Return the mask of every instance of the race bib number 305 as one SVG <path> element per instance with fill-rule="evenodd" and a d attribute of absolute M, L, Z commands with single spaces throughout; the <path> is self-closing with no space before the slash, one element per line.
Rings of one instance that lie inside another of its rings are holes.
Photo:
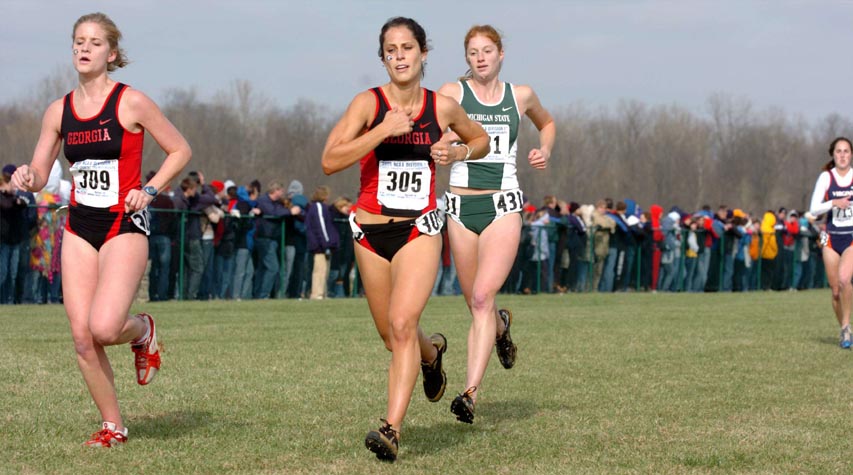
<path fill-rule="evenodd" d="M 74 184 L 76 202 L 88 206 L 104 208 L 118 204 L 119 184 L 118 160 L 97 160 L 89 159 L 72 164 L 70 170 Z"/>
<path fill-rule="evenodd" d="M 420 210 L 426 208 L 429 202 L 431 179 L 431 171 L 426 161 L 384 161 L 379 161 L 379 169 L 377 199 L 383 206 L 395 209 Z"/>

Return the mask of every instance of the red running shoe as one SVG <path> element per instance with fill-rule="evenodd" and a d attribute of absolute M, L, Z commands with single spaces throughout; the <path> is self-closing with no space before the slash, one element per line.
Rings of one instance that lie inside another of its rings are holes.
<path fill-rule="evenodd" d="M 115 423 L 107 422 L 103 422 L 103 428 L 99 432 L 93 433 L 90 439 L 83 444 L 88 447 L 100 447 L 111 448 L 111 447 L 126 443 L 128 432 L 127 427 L 122 431 L 117 431 Z"/>
<path fill-rule="evenodd" d="M 152 316 L 145 313 L 141 313 L 136 315 L 148 324 L 149 328 L 149 335 L 147 339 L 139 344 L 132 344 L 131 348 L 135 355 L 135 366 L 137 374 L 137 382 L 141 385 L 146 385 L 151 382 L 159 369 L 161 365 L 159 347 L 156 336 L 155 324 Z"/>

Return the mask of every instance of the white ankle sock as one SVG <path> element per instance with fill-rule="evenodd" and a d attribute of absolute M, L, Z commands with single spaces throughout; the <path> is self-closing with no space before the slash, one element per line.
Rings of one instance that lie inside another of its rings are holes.
<path fill-rule="evenodd" d="M 132 341 L 130 345 L 138 345 L 143 343 L 150 337 L 151 330 L 149 322 L 147 318 L 141 318 L 145 325 L 146 329 L 143 335 L 139 338 Z"/>

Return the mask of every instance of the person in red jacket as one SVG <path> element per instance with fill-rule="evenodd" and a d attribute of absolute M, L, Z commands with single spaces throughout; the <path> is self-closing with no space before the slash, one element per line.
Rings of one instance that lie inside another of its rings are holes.
<path fill-rule="evenodd" d="M 651 288 L 656 291 L 659 272 L 661 255 L 660 244 L 664 240 L 664 235 L 661 229 L 661 218 L 663 213 L 663 209 L 660 205 L 654 204 L 650 206 L 651 219 L 651 223 L 653 234 L 653 238 L 654 244 L 652 258 L 652 277 Z"/>

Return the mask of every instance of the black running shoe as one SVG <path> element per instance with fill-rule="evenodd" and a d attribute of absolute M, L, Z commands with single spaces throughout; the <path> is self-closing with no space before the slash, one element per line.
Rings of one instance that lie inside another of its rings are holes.
<path fill-rule="evenodd" d="M 437 355 L 435 359 L 432 363 L 421 362 L 421 366 L 423 375 L 423 386 L 426 397 L 431 402 L 437 402 L 442 398 L 446 388 L 446 375 L 442 366 L 442 356 L 447 347 L 447 341 L 443 334 L 436 333 L 430 336 L 430 340 L 437 350 Z"/>
<path fill-rule="evenodd" d="M 384 424 L 377 430 L 369 431 L 365 439 L 365 446 L 371 451 L 375 453 L 377 458 L 381 460 L 393 462 L 396 460 L 399 446 L 399 433 L 384 419 L 380 419 Z"/>
<path fill-rule="evenodd" d="M 465 423 L 472 424 L 474 419 L 474 402 L 471 396 L 472 393 L 478 389 L 474 386 L 467 389 L 463 394 L 459 394 L 453 401 L 450 408 L 452 413 L 457 416 L 457 420 Z"/>
<path fill-rule="evenodd" d="M 496 339 L 496 352 L 503 367 L 510 370 L 515 364 L 517 348 L 511 339 L 510 328 L 512 321 L 512 312 L 506 309 L 500 309 L 498 312 L 499 316 L 505 325 L 505 329 L 502 335 Z"/>

